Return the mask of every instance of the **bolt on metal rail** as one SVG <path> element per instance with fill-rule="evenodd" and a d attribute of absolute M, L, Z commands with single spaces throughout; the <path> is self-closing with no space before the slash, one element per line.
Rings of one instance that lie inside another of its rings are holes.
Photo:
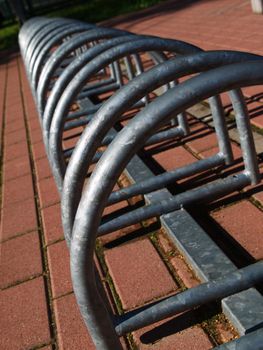
<path fill-rule="evenodd" d="M 143 36 L 115 29 L 105 28 L 68 19 L 36 17 L 26 22 L 19 33 L 19 44 L 38 112 L 47 154 L 61 197 L 62 218 L 65 237 L 70 251 L 71 272 L 74 291 L 80 310 L 93 341 L 98 349 L 121 349 L 119 337 L 133 331 L 179 313 L 251 288 L 263 281 L 263 261 L 227 273 L 224 277 L 206 281 L 196 287 L 118 316 L 111 314 L 98 287 L 93 259 L 97 237 L 154 217 L 162 218 L 166 214 L 187 208 L 195 203 L 206 203 L 260 181 L 256 152 L 247 109 L 241 88 L 254 85 L 263 84 L 263 57 L 249 53 L 233 51 L 206 51 L 182 41 L 148 36 Z M 142 149 L 166 140 L 179 140 L 192 132 L 185 110 L 204 100 L 208 100 L 218 143 L 218 150 L 216 154 L 182 167 L 143 179 L 119 190 L 113 191 L 120 175 Z M 244 166 L 244 170 L 237 174 L 219 179 L 152 203 L 148 203 L 127 213 L 105 220 L 102 213 L 107 206 L 137 195 L 147 196 L 154 192 L 185 178 L 224 165 L 230 165 L 235 161 L 220 94 L 228 93 L 235 113 L 236 125 L 239 136 Z M 228 344 L 221 345 L 215 349 L 243 349 L 262 349 L 262 328 Z M 73 147 L 64 148 L 65 134 L 78 130 Z"/>

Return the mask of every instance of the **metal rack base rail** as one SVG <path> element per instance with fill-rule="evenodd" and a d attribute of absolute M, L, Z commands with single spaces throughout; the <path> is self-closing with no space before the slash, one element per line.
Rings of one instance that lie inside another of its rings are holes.
<path fill-rule="evenodd" d="M 263 83 L 263 61 L 255 62 L 238 63 L 211 70 L 189 80 L 168 91 L 153 101 L 133 119 L 114 139 L 95 168 L 83 193 L 75 218 L 70 248 L 71 271 L 74 290 L 82 315 L 94 342 L 98 349 L 122 349 L 118 337 L 126 333 L 205 303 L 224 298 L 228 296 L 247 289 L 263 281 L 263 262 L 258 262 L 247 267 L 226 275 L 222 278 L 205 283 L 174 296 L 127 313 L 116 318 L 110 316 L 97 289 L 94 272 L 93 254 L 94 254 L 96 238 L 100 231 L 100 220 L 110 194 L 121 173 L 135 154 L 162 123 L 170 118 L 172 113 L 179 113 L 196 103 L 214 95 L 230 90 L 230 94 L 235 111 L 245 169 L 240 173 L 193 189 L 163 201 L 145 206 L 117 219 L 113 220 L 113 224 L 107 232 L 156 216 L 161 216 L 192 204 L 210 201 L 250 184 L 259 183 L 259 173 L 254 145 L 246 108 L 241 92 L 232 90 Z M 239 340 L 235 345 L 241 347 Z M 260 331 L 256 338 L 262 336 Z"/>
<path fill-rule="evenodd" d="M 200 49 L 179 41 L 149 37 L 143 37 L 113 29 L 99 28 L 72 20 L 36 18 L 26 22 L 19 35 L 19 41 L 28 76 L 38 108 L 47 150 L 59 189 L 62 193 L 62 213 L 65 236 L 70 247 L 73 229 L 73 247 L 71 247 L 71 259 L 74 287 L 82 313 L 95 343 L 99 349 L 116 349 L 120 347 L 118 336 L 171 315 L 196 306 L 246 289 L 262 280 L 262 262 L 236 272 L 231 270 L 228 277 L 211 282 L 207 280 L 196 289 L 190 290 L 181 297 L 172 297 L 161 302 L 112 320 L 101 302 L 94 279 L 92 258 L 93 246 L 89 244 L 88 255 L 82 253 L 76 259 L 76 247 L 83 251 L 79 244 L 78 238 L 89 233 L 81 231 L 76 240 L 76 228 L 79 222 L 87 230 L 88 221 L 92 218 L 84 198 L 89 191 L 96 193 L 95 200 L 99 198 L 95 184 L 108 156 L 122 137 L 127 144 L 132 144 L 140 132 L 131 126 L 138 120 L 147 128 L 150 135 L 145 131 L 146 142 L 142 141 L 134 144 L 133 154 L 145 144 L 151 144 L 190 133 L 184 112 L 186 107 L 184 103 L 191 105 L 200 100 L 206 80 L 196 80 L 200 93 L 189 85 L 193 92 L 186 103 L 181 95 L 188 91 L 176 86 L 178 78 L 191 74 L 213 69 L 219 66 L 250 60 L 263 60 L 260 56 L 237 52 L 214 52 L 202 53 Z M 152 191 L 156 191 L 177 180 L 223 164 L 230 164 L 233 159 L 229 136 L 226 127 L 222 105 L 217 93 L 224 90 L 224 83 L 231 84 L 232 75 L 229 80 L 222 81 L 222 86 L 213 87 L 208 95 L 219 145 L 219 152 L 214 156 L 154 177 L 139 180 L 133 185 L 110 194 L 113 181 L 106 183 L 108 198 L 100 203 L 101 207 L 111 204 L 138 194 L 144 195 L 148 205 L 124 216 L 120 216 L 108 222 L 94 221 L 98 236 L 154 216 L 162 217 L 166 214 L 197 201 L 208 201 L 243 187 L 248 184 L 258 182 L 258 170 L 255 151 L 242 94 L 239 90 L 229 92 L 237 115 L 237 124 L 241 139 L 245 169 L 243 173 L 163 200 L 157 203 L 151 203 Z M 74 152 L 62 149 L 62 138 L 63 132 L 72 128 L 87 125 Z M 139 107 L 140 113 L 123 130 L 119 136 L 112 128 L 122 115 L 135 106 Z M 126 158 L 119 161 L 117 156 L 110 161 L 110 169 L 116 182 L 117 167 L 124 169 L 132 155 L 126 152 Z M 122 87 L 107 103 L 92 104 L 89 97 L 106 92 L 113 92 Z M 96 167 L 89 186 L 81 197 L 87 170 L 92 162 L 103 156 Z M 141 51 L 149 52 L 155 67 L 143 74 L 143 63 L 139 55 Z M 160 100 L 163 104 L 163 121 L 156 126 L 150 116 L 158 107 Z M 93 84 L 89 82 L 91 78 L 107 71 L 107 66 L 111 70 L 109 79 Z M 154 102 L 149 99 L 149 94 L 162 86 L 164 95 Z M 166 56 L 158 51 L 166 51 L 190 56 L 177 57 L 164 63 Z M 165 115 L 166 106 L 172 103 L 173 90 L 179 96 L 169 115 Z M 233 346 L 251 343 L 251 337 L 242 337 Z M 176 114 L 175 127 L 166 130 L 162 129 Z M 70 114 L 70 107 L 75 101 L 80 105 L 80 111 Z M 104 155 L 95 152 L 100 145 L 110 145 Z M 127 85 L 123 86 L 123 66 L 119 61 L 124 59 L 124 72 L 130 81 Z M 91 296 L 97 298 L 93 309 L 89 309 Z M 85 219 L 78 217 L 85 209 L 90 215 Z M 83 271 L 83 261 L 89 261 L 88 271 Z M 257 331 L 254 345 L 262 336 L 262 332 Z M 120 157 L 125 148 L 121 142 L 118 153 Z M 65 158 L 71 156 L 67 169 Z M 243 82 L 238 81 L 234 87 L 239 88 Z M 95 237 L 94 232 L 90 242 L 94 243 Z M 102 314 L 105 320 L 99 320 Z M 243 72 L 239 66 L 238 73 Z M 251 84 L 257 83 L 253 78 Z M 168 88 L 172 88 L 168 95 Z"/>

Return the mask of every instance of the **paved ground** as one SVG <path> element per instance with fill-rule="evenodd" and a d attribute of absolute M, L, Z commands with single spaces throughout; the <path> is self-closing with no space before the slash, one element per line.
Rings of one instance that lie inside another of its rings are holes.
<path fill-rule="evenodd" d="M 38 119 L 20 56 L 15 54 L 2 57 L 0 68 L 0 113 L 2 127 L 1 140 L 3 160 L 2 165 L 1 248 L 1 332 L 0 349 L 94 349 L 76 307 L 69 274 L 68 254 L 62 231 L 60 219 L 59 198 L 46 158 Z M 101 241 L 101 247 L 98 252 L 98 262 L 114 311 L 126 310 L 200 283 L 160 229 L 156 229 L 143 238 L 116 242 L 113 235 Z M 145 11 L 140 15 L 117 19 L 112 23 L 121 28 L 140 33 L 146 33 L 186 40 L 205 49 L 237 49 L 263 54 L 263 17 L 251 14 L 249 0 L 203 0 L 192 3 L 173 1 L 154 10 Z M 241 265 L 263 258 L 262 212 L 263 198 L 263 186 L 260 185 L 229 197 L 204 210 L 202 220 L 210 232 L 222 234 L 231 254 L 233 247 L 239 246 L 239 255 L 233 257 Z M 196 312 L 186 313 L 134 333 L 128 340 L 141 349 L 207 350 L 237 335 L 217 309 L 203 309 Z M 216 151 L 216 140 L 213 131 L 200 121 L 194 120 L 198 133 L 194 139 L 185 139 L 183 144 L 173 149 L 158 149 L 152 152 L 152 158 L 164 169 L 189 163 L 195 158 L 203 157 Z M 252 124 L 263 131 L 263 111 L 262 86 L 245 90 L 248 98 Z M 199 213 L 194 210 L 193 215 L 200 219 Z M 260 135 L 257 139 L 259 146 L 262 141 Z M 131 232 L 142 228 L 132 227 Z M 127 347 L 127 340 L 123 340 L 124 347 Z M 240 148 L 235 144 L 237 155 Z M 202 133 L 208 135 L 201 138 Z"/>

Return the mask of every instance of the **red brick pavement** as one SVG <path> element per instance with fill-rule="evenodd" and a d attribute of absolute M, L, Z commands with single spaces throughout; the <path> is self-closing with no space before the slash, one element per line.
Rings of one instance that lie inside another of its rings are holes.
<path fill-rule="evenodd" d="M 1 306 L 1 349 L 94 349 L 76 305 L 70 280 L 68 254 L 62 231 L 60 219 L 59 198 L 46 158 L 37 115 L 20 57 L 13 54 L 0 64 L 0 121 L 2 128 L 0 135 L 3 154 L 1 212 L 1 285 L 2 291 Z M 182 1 L 170 1 L 153 11 L 146 11 L 135 17 L 118 18 L 112 21 L 114 25 L 134 32 L 157 35 L 185 40 L 206 49 L 237 49 L 263 54 L 262 40 L 258 33 L 262 32 L 262 16 L 251 14 L 249 0 L 202 0 L 188 4 Z M 104 280 L 109 281 L 107 294 L 111 288 L 116 310 L 129 309 L 144 303 L 198 284 L 198 280 L 177 251 L 161 231 L 154 231 L 151 235 L 115 246 L 109 245 L 116 237 L 123 236 L 121 232 L 101 241 L 101 249 L 98 253 Z M 201 350 L 211 349 L 216 343 L 225 342 L 235 335 L 221 316 L 216 321 L 213 317 L 208 323 L 199 315 L 186 313 L 133 333 L 133 343 L 140 349 L 171 349 L 184 350 L 192 349 Z M 262 258 L 262 219 L 263 189 L 260 185 L 239 195 L 221 202 L 213 207 L 211 219 L 248 253 L 254 260 Z M 153 158 L 165 169 L 186 164 L 197 158 L 206 156 L 216 151 L 215 136 L 205 124 L 197 122 L 197 128 L 201 127 L 201 133 L 208 133 L 202 138 L 188 139 L 183 146 L 157 152 Z M 245 90 L 250 99 L 251 123 L 263 129 L 262 102 L 262 86 Z M 129 230 L 139 230 L 137 225 Z M 177 3 L 183 3 L 181 7 L 177 9 Z"/>

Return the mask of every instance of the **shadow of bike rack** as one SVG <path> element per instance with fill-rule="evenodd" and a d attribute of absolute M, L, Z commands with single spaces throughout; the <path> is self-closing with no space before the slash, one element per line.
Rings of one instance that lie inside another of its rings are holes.
<path fill-rule="evenodd" d="M 192 218 L 186 210 L 190 205 L 209 202 L 252 184 L 257 184 L 260 180 L 257 158 L 248 112 L 241 88 L 248 86 L 263 84 L 263 57 L 247 53 L 234 51 L 217 51 L 205 52 L 199 48 L 181 41 L 148 36 L 142 36 L 115 29 L 104 28 L 67 19 L 49 19 L 37 17 L 25 23 L 19 34 L 19 42 L 27 74 L 38 111 L 48 158 L 61 196 L 62 219 L 65 237 L 70 251 L 71 272 L 74 291 L 83 318 L 95 345 L 99 349 L 122 349 L 119 337 L 133 331 L 179 313 L 213 301 L 221 300 L 223 311 L 240 333 L 241 338 L 215 348 L 220 349 L 262 349 L 263 339 L 263 311 L 262 296 L 254 287 L 263 281 L 263 261 L 238 269 Z M 96 238 L 137 223 L 156 217 L 202 282 L 199 286 L 190 289 L 119 316 L 110 313 L 98 288 L 93 258 L 95 250 Z M 204 100 L 208 100 L 210 107 L 218 144 L 218 151 L 215 155 L 155 176 L 138 156 L 138 152 L 146 146 L 173 139 L 179 142 L 181 138 L 191 134 L 191 126 L 188 122 L 186 110 Z M 235 114 L 236 126 L 239 136 L 244 168 L 240 173 L 207 183 L 173 196 L 165 187 L 177 181 L 202 172 L 233 163 L 234 157 L 220 95 L 228 92 Z M 143 196 L 145 205 L 109 220 L 103 220 L 103 211 L 108 205 L 137 196 Z M 71 148 L 64 148 L 64 135 L 78 129 L 77 140 Z M 131 181 L 130 185 L 114 192 L 114 187 L 123 171 Z M 244 319 L 248 313 L 253 315 L 248 321 Z M 93 164 L 93 169 L 87 181 L 87 175 Z M 126 118 L 131 111 L 132 117 Z"/>

